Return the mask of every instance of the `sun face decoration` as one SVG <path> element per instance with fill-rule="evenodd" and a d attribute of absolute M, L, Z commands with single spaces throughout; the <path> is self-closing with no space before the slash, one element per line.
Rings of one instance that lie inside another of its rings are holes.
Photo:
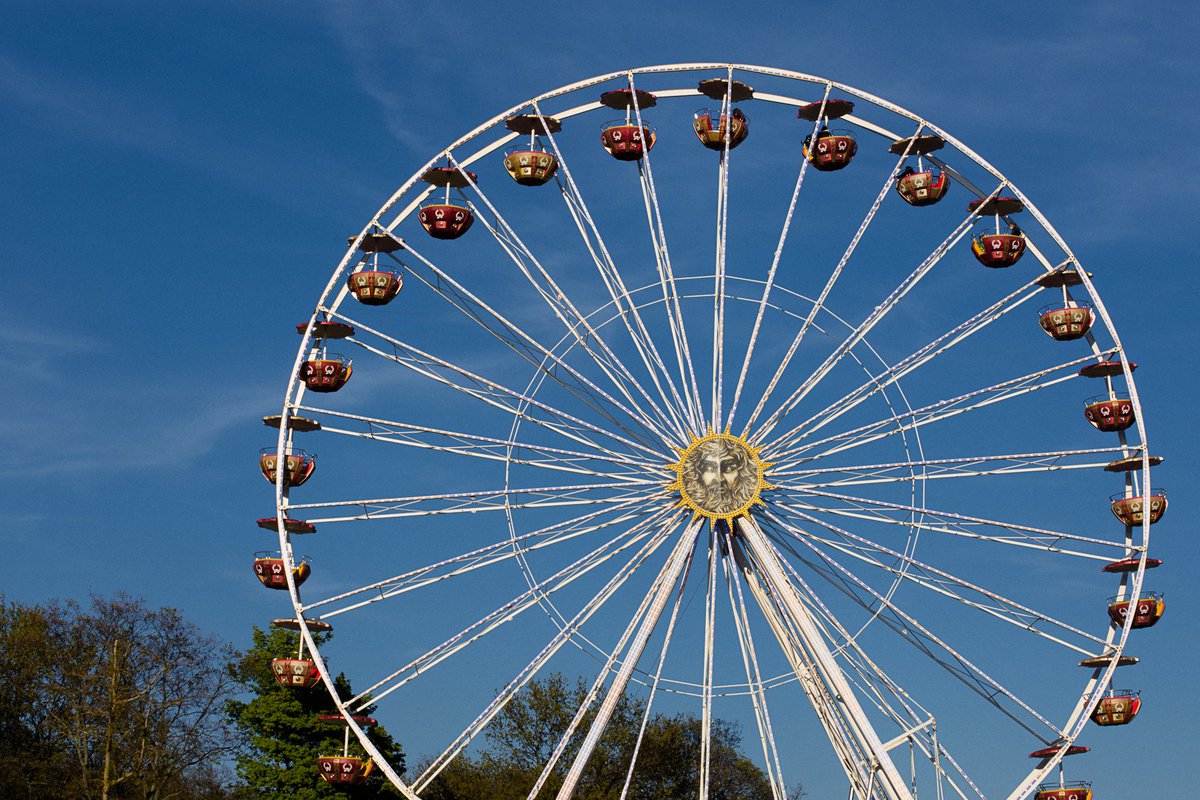
<path fill-rule="evenodd" d="M 762 491 L 773 487 L 764 480 L 763 471 L 773 464 L 759 460 L 759 449 L 751 446 L 743 439 L 727 433 L 711 433 L 701 438 L 693 437 L 690 445 L 680 450 L 680 460 L 671 466 L 678 477 L 667 489 L 681 493 L 680 505 L 691 508 L 695 514 L 709 519 L 730 522 L 736 517 L 745 515 L 754 504 L 764 505 L 760 495 Z"/>

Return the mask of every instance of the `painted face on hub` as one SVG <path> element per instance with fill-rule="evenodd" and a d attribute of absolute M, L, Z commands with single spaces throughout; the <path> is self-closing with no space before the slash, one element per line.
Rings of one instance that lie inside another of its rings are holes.
<path fill-rule="evenodd" d="M 757 459 L 743 443 L 731 437 L 721 437 L 699 442 L 684 458 L 680 475 L 683 494 L 703 512 L 717 517 L 729 515 L 744 509 L 755 497 L 759 489 L 759 469 Z"/>

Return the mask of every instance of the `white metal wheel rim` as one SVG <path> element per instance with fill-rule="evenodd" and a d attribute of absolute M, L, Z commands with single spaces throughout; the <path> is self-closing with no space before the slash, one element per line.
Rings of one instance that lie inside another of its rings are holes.
<path fill-rule="evenodd" d="M 984 160 L 934 125 L 899 107 L 846 85 L 795 72 L 743 65 L 711 63 L 668 65 L 612 73 L 565 86 L 509 109 L 458 140 L 443 152 L 451 152 L 481 135 L 508 116 L 535 103 L 625 76 L 708 71 L 723 74 L 730 70 L 743 74 L 771 75 L 830 88 L 924 125 L 925 130 L 939 134 L 962 155 L 989 172 L 1022 202 L 1044 231 L 1067 256 L 1070 263 L 1079 265 L 1068 246 L 1033 204 L 1014 186 Z M 1125 384 L 1135 411 L 1142 465 L 1139 482 L 1143 493 L 1151 494 L 1149 451 L 1141 406 L 1130 365 L 1111 320 L 1087 274 L 1082 272 L 1083 288 L 1114 345 L 1124 373 Z M 1070 721 L 1064 727 L 1067 741 L 1073 741 L 1088 719 L 1083 707 L 1110 678 L 1130 631 L 1131 616 L 1124 627 L 1106 634 L 1114 660 L 1088 683 L 1088 687 Z M 384 218 L 424 172 L 424 167 L 398 190 L 364 229 L 364 234 L 377 220 L 392 228 L 411 213 L 420 197 L 388 223 Z M 293 559 L 288 535 L 283 526 L 288 504 L 281 471 L 276 484 L 276 499 L 280 547 L 289 564 Z M 1141 562 L 1128 585 L 1129 596 L 1137 596 L 1141 589 L 1149 540 L 1149 518 L 1140 527 Z M 1027 796 L 1038 782 L 1061 758 L 1061 752 L 1030 773 L 1012 792 L 1011 799 Z M 354 256 L 357 241 L 339 264 L 319 304 L 324 306 L 337 288 Z M 283 411 L 284 423 L 292 415 L 303 394 L 293 371 Z M 469 158 L 459 159 L 464 167 L 503 146 L 511 137 L 506 137 L 492 145 L 483 147 Z M 327 685 L 331 686 L 329 675 L 309 633 L 304 629 L 303 634 Z M 289 572 L 288 581 L 294 609 L 299 618 L 303 607 Z M 374 748 L 356 725 L 350 724 L 368 752 L 374 752 Z M 390 779 L 412 796 L 389 767 L 381 762 L 381 766 Z M 304 357 L 311 333 L 306 333 L 296 360 L 297 368 Z M 281 450 L 289 438 L 287 426 L 282 424 L 277 444 Z M 345 292 L 330 306 L 336 310 Z M 440 153 L 425 166 L 431 166 L 441 158 Z"/>

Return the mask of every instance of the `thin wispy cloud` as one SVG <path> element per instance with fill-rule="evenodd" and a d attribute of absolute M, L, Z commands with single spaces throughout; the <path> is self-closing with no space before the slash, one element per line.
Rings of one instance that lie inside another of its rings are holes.
<path fill-rule="evenodd" d="M 431 52 L 426 52 L 417 61 L 418 74 L 406 73 L 401 81 L 386 78 L 385 65 L 397 63 L 393 51 L 421 48 L 421 39 L 413 34 L 414 29 L 406 25 L 395 25 L 390 37 L 363 35 L 364 25 L 377 24 L 387 28 L 389 21 L 402 18 L 397 4 L 376 0 L 330 4 L 325 7 L 327 19 L 349 62 L 356 85 L 377 104 L 389 132 L 404 145 L 418 152 L 427 149 L 427 130 L 419 125 L 420 116 L 411 114 L 413 87 L 429 76 L 420 74 L 436 68 L 443 59 Z"/>
<path fill-rule="evenodd" d="M 20 318 L 10 318 L 5 327 L 5 340 L 8 345 L 23 348 L 46 348 L 61 353 L 81 353 L 97 351 L 103 343 L 97 338 L 72 332 L 66 332 L 59 330 L 50 330 Z"/>
<path fill-rule="evenodd" d="M 87 402 L 81 402 L 79 386 L 62 385 L 27 394 L 0 430 L 0 479 L 30 479 L 95 472 L 111 475 L 134 474 L 148 470 L 185 469 L 214 450 L 224 435 L 278 405 L 278 387 L 263 385 L 204 386 L 190 381 L 169 383 L 133 375 L 118 381 L 94 381 L 87 389 Z"/>
<path fill-rule="evenodd" d="M 374 101 L 390 133 L 406 147 L 418 154 L 430 151 L 430 110 L 421 108 L 421 101 L 429 101 L 429 84 L 443 81 L 454 74 L 461 66 L 450 59 L 448 53 L 461 52 L 461 42 L 454 46 L 454 36 L 443 27 L 414 24 L 413 15 L 421 15 L 419 10 L 386 0 L 354 0 L 325 6 L 326 18 L 351 67 L 354 81 L 361 91 Z M 366 26 L 387 30 L 389 35 L 363 35 Z M 405 64 L 404 72 L 396 71 L 397 64 Z M 440 138 L 445 138 L 445 132 L 438 132 Z"/>
<path fill-rule="evenodd" d="M 211 179 L 289 209 L 314 213 L 313 200 L 330 194 L 375 200 L 379 191 L 371 186 L 365 171 L 356 176 L 353 162 L 331 157 L 326 151 L 298 150 L 292 144 L 269 140 L 262 132 L 248 139 L 243 132 L 207 124 L 204 116 L 190 120 L 180 113 L 179 97 L 138 96 L 128 89 L 115 89 L 82 75 L 63 77 L 42 66 L 19 61 L 0 52 L 0 98 L 23 110 L 23 122 L 88 140 L 131 149 L 164 162 L 181 165 Z M 288 183 L 278 182 L 278 175 L 288 173 L 292 177 Z M 295 164 L 305 165 L 298 173 Z"/>

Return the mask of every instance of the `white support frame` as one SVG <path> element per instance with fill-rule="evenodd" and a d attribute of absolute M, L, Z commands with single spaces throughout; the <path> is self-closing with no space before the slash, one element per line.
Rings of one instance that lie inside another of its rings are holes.
<path fill-rule="evenodd" d="M 643 127 L 637 78 L 715 72 L 728 82 L 722 112 L 729 113 L 734 75 L 769 76 L 811 85 L 823 108 L 836 91 L 911 122 L 912 137 L 931 132 L 989 177 L 984 191 L 939 158 L 927 157 L 980 198 L 1012 193 L 1037 222 L 1046 241 L 1028 243 L 1028 251 L 1047 273 L 1073 268 L 1112 344 L 1104 349 L 1089 333 L 1090 354 L 914 409 L 903 396 L 899 381 L 1027 302 L 1041 290 L 1031 281 L 913 353 L 874 372 L 858 387 L 799 421 L 792 412 L 844 358 L 858 360 L 869 333 L 967 234 L 977 215 L 971 212 L 866 318 L 849 329 L 826 360 L 770 411 L 771 399 L 793 357 L 821 313 L 893 183 L 890 172 L 744 425 L 744 435 L 775 463 L 779 510 L 790 514 L 792 523 L 767 515 L 817 554 L 811 563 L 848 584 L 855 579 L 831 557 L 834 552 L 903 581 L 951 595 L 968 607 L 1015 624 L 1029 614 L 1080 637 L 1088 646 L 1055 642 L 1082 653 L 1093 645 L 1110 660 L 1094 671 L 1065 723 L 1056 726 L 1026 706 L 1053 734 L 1058 751 L 1031 770 L 1007 797 L 1023 800 L 1057 764 L 1087 722 L 1088 712 L 1112 677 L 1133 622 L 1094 637 L 995 592 L 832 524 L 828 516 L 940 535 L 959 536 L 1095 562 L 1109 549 L 1140 560 L 1138 570 L 1122 576 L 1117 597 L 1139 597 L 1148 555 L 1150 522 L 1126 530 L 1120 542 L 932 509 L 919 497 L 928 481 L 1105 466 L 1084 458 L 1109 453 L 1141 458 L 1141 470 L 1125 474 L 1125 496 L 1152 492 L 1145 424 L 1130 362 L 1091 278 L 1041 212 L 1006 178 L 966 146 L 923 118 L 858 89 L 806 74 L 741 64 L 706 63 L 656 66 L 601 75 L 544 93 L 495 116 L 438 153 L 397 190 L 349 246 L 308 321 L 288 383 L 276 447 L 282 453 L 294 444 L 288 421 L 306 411 L 348 427 L 325 426 L 332 435 L 505 464 L 504 488 L 295 503 L 279 469 L 274 487 L 280 549 L 302 640 L 352 732 L 386 777 L 413 800 L 563 645 L 585 643 L 607 657 L 577 720 L 608 683 L 601 705 L 556 800 L 568 800 L 672 595 L 676 599 L 650 686 L 653 693 L 669 683 L 662 673 L 701 524 L 694 520 L 680 531 L 680 515 L 664 492 L 664 454 L 691 436 L 732 425 L 745 389 L 765 313 L 780 290 L 775 280 L 809 163 L 802 161 L 791 197 L 726 415 L 726 315 L 735 277 L 726 273 L 731 165 L 728 138 L 718 161 L 712 291 L 689 295 L 671 263 L 663 198 L 648 150 L 636 166 L 661 297 L 644 303 L 622 274 L 552 131 L 543 131 L 562 169 L 559 190 L 611 303 L 606 316 L 579 308 L 492 198 L 471 178 L 463 195 L 506 259 L 526 280 L 564 332 L 559 343 L 545 343 L 402 239 L 411 274 L 455 310 L 533 367 L 536 375 L 523 390 L 346 316 L 344 283 L 368 231 L 395 232 L 430 192 L 418 183 L 427 169 L 444 160 L 461 173 L 514 138 L 498 129 L 506 118 L 525 111 L 568 119 L 600 108 L 594 101 L 555 111 L 552 106 L 579 91 L 619 80 L 632 91 L 631 117 Z M 764 691 L 777 682 L 760 674 L 742 592 L 744 580 L 843 765 L 854 799 L 908 800 L 916 796 L 888 754 L 905 741 L 935 762 L 938 798 L 948 785 L 960 798 L 979 791 L 937 739 L 936 719 L 893 691 L 891 682 L 795 572 L 754 517 L 740 517 L 735 536 L 711 526 L 707 574 L 702 697 L 704 737 L 699 800 L 708 798 L 707 760 L 715 682 L 717 576 L 724 569 L 736 636 L 773 791 L 779 800 L 786 793 Z M 411 785 L 401 780 L 351 715 L 534 606 L 547 608 L 559 629 L 549 644 Z M 525 571 L 529 590 L 346 702 L 338 698 L 328 668 L 304 622 L 305 612 L 320 609 L 330 618 L 514 559 Z M 1040 452 L 925 458 L 919 447 L 922 427 L 1074 379 L 1069 369 L 1104 359 L 1117 359 L 1135 411 L 1136 442 L 1121 432 L 1117 448 L 1069 448 Z M 509 534 L 489 545 L 305 604 L 291 569 L 296 563 L 285 521 L 293 511 L 362 508 L 362 512 L 309 520 L 321 524 L 500 511 Z M 323 343 L 312 336 L 318 320 L 338 319 L 354 326 L 353 347 L 513 419 L 507 438 L 308 405 L 299 367 Z M 669 555 L 615 648 L 592 643 L 582 626 L 660 547 L 674 538 Z M 682 303 L 699 295 L 712 300 L 712 381 L 705 393 L 691 352 Z M 527 566 L 531 553 L 602 532 L 606 538 L 582 558 L 538 581 Z M 558 611 L 549 596 L 610 561 L 618 572 L 573 616 Z M 903 441 L 905 460 L 822 468 L 805 465 L 893 436 Z M 889 413 L 871 424 L 821 437 L 814 435 L 875 396 L 884 398 Z M 913 484 L 912 504 L 878 501 L 835 490 L 883 483 Z M 576 509 L 568 521 L 517 534 L 515 518 L 532 509 Z M 600 421 L 537 397 L 543 385 L 558 387 L 600 416 Z M 860 695 L 902 727 L 886 744 L 876 733 Z M 552 471 L 563 482 L 531 487 L 514 483 L 514 469 Z M 645 310 L 659 303 L 670 342 L 656 342 Z M 886 141 L 902 137 L 859 116 L 843 120 Z M 793 108 L 816 100 L 760 92 L 755 99 Z M 624 362 L 607 337 L 627 336 L 635 356 Z M 692 89 L 665 89 L 658 98 L 699 97 Z M 903 614 L 886 592 L 875 598 L 892 613 Z M 1052 264 L 1042 247 L 1061 249 L 1066 260 Z M 850 642 L 836 655 L 828 644 L 835 635 Z M 889 388 L 903 401 L 894 409 Z"/>

